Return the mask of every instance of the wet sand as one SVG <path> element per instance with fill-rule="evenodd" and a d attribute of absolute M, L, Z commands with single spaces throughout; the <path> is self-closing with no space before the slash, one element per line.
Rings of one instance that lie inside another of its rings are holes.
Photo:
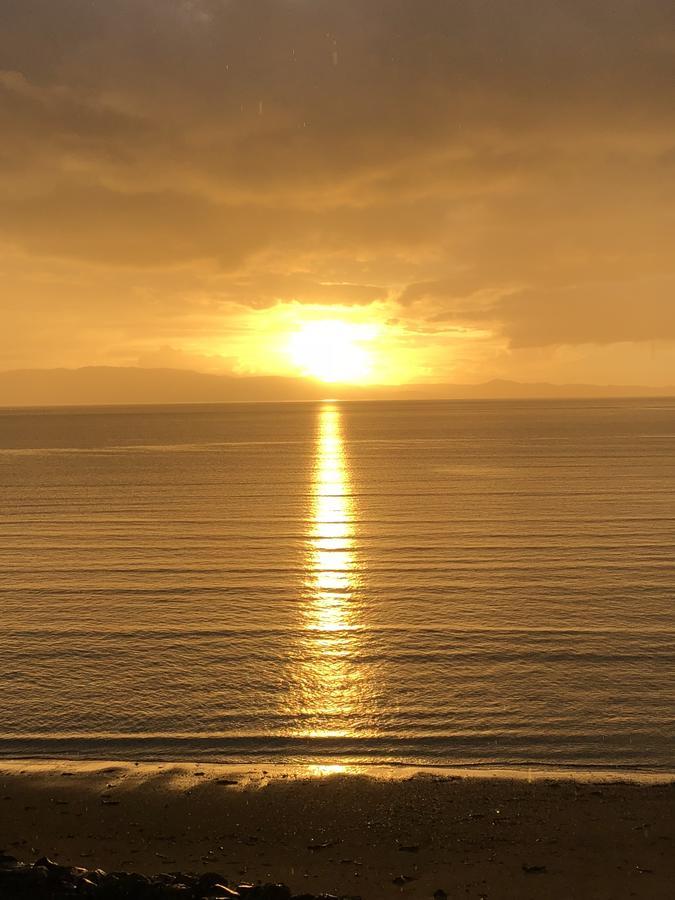
<path fill-rule="evenodd" d="M 150 873 L 178 871 L 221 872 L 231 881 L 284 881 L 295 892 L 359 895 L 366 900 L 394 898 L 431 898 L 440 888 L 451 898 L 548 898 L 594 898 L 671 898 L 675 886 L 674 782 L 616 782 L 596 776 L 590 779 L 475 777 L 403 772 L 397 778 L 316 770 L 256 770 L 216 766 L 1 762 L 0 767 L 0 850 L 29 862 L 43 855 L 65 864 Z"/>

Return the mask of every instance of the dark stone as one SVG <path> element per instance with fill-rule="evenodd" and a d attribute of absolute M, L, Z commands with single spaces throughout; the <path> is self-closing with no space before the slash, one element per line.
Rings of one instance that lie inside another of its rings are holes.
<path fill-rule="evenodd" d="M 199 876 L 193 873 L 162 873 L 149 877 L 138 873 L 118 872 L 105 873 L 102 869 L 90 869 L 62 865 L 46 857 L 42 857 L 33 865 L 27 865 L 6 854 L 0 854 L 0 900 L 66 900 L 70 898 L 90 898 L 94 900 L 235 900 L 242 897 L 251 900 L 360 900 L 359 897 L 338 897 L 329 893 L 292 895 L 290 889 L 284 884 L 256 884 L 242 883 L 235 888 L 228 886 L 223 874 L 210 872 Z M 411 879 L 407 876 L 399 876 L 406 881 Z"/>
<path fill-rule="evenodd" d="M 5 900 L 38 900 L 38 898 L 45 898 L 51 895 L 51 890 L 48 885 L 48 873 L 44 867 L 23 866 L 23 867 L 11 870 L 0 871 L 0 896 Z"/>
<path fill-rule="evenodd" d="M 43 867 L 50 871 L 55 870 L 61 869 L 62 866 L 47 857 L 41 857 L 33 865 Z"/>
<path fill-rule="evenodd" d="M 19 869 L 25 866 L 25 864 L 14 857 L 9 855 L 0 854 L 0 871 L 9 871 Z"/>
<path fill-rule="evenodd" d="M 151 895 L 151 880 L 145 876 L 137 873 L 110 873 L 105 876 L 99 886 L 97 895 L 106 900 L 140 900 Z"/>
<path fill-rule="evenodd" d="M 89 872 L 86 868 L 80 867 L 66 867 L 69 875 L 73 878 L 78 879 L 89 876 Z"/>
<path fill-rule="evenodd" d="M 222 874 L 213 872 L 208 872 L 201 875 L 197 883 L 197 890 L 205 893 L 210 891 L 213 886 L 225 884 L 227 880 Z"/>
<path fill-rule="evenodd" d="M 55 890 L 55 885 L 62 889 L 71 888 L 83 878 L 89 876 L 89 871 L 85 868 L 79 867 L 65 866 L 55 862 L 47 857 L 41 857 L 31 868 L 33 872 L 40 871 L 45 874 L 50 884 L 50 890 Z"/>
<path fill-rule="evenodd" d="M 129 889 L 143 889 L 149 886 L 151 883 L 150 879 L 146 876 L 139 873 L 121 873 L 119 876 L 119 882 Z"/>
<path fill-rule="evenodd" d="M 298 895 L 293 895 L 292 900 L 363 900 L 360 896 L 356 895 L 339 897 L 333 894 L 323 893 L 319 895 L 305 893 Z"/>
<path fill-rule="evenodd" d="M 153 876 L 153 883 L 157 884 L 166 885 L 173 885 L 178 881 L 175 875 L 168 873 L 160 873 Z"/>
<path fill-rule="evenodd" d="M 176 883 L 170 884 L 154 883 L 146 895 L 153 900 L 182 900 L 182 898 L 191 898 L 195 896 L 191 888 L 184 884 Z"/>
<path fill-rule="evenodd" d="M 184 873 L 174 873 L 175 883 L 177 884 L 181 884 L 189 887 L 193 887 L 197 884 L 198 880 L 197 876 L 192 874 Z"/>
<path fill-rule="evenodd" d="M 12 885 L 23 883 L 27 883 L 32 880 L 33 873 L 31 868 L 27 867 L 20 869 L 0 871 L 0 896 L 3 896 L 3 890 Z"/>
<path fill-rule="evenodd" d="M 319 843 L 312 843 L 307 845 L 307 849 L 315 852 L 324 849 L 330 848 L 334 846 L 339 842 L 336 841 L 327 841 Z"/>
<path fill-rule="evenodd" d="M 522 868 L 523 872 L 527 874 L 541 874 L 546 873 L 547 869 L 545 865 L 530 865 L 523 863 Z"/>
<path fill-rule="evenodd" d="M 241 896 L 238 891 L 223 884 L 214 884 L 209 890 L 207 894 L 203 895 L 202 900 L 232 900 Z"/>
<path fill-rule="evenodd" d="M 35 884 L 46 883 L 49 879 L 49 873 L 47 869 L 41 866 L 35 865 L 26 871 L 30 872 L 30 876 Z"/>
<path fill-rule="evenodd" d="M 102 900 L 115 900 L 115 899 L 123 896 L 122 890 L 119 885 L 119 879 L 117 873 L 109 873 L 99 882 L 99 887 L 98 896 L 102 898 Z"/>
<path fill-rule="evenodd" d="M 247 896 L 255 900 L 292 900 L 291 890 L 285 884 L 266 884 L 264 885 L 257 885 Z"/>

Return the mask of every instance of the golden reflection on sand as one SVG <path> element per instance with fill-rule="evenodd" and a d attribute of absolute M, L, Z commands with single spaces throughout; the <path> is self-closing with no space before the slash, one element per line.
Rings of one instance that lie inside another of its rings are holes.
<path fill-rule="evenodd" d="M 312 511 L 308 547 L 306 581 L 307 597 L 303 612 L 303 641 L 298 665 L 300 717 L 303 724 L 298 734 L 307 737 L 344 737 L 356 734 L 353 719 L 364 691 L 359 667 L 352 665 L 358 644 L 358 621 L 353 594 L 358 581 L 358 570 L 354 547 L 355 521 L 347 461 L 342 434 L 341 413 L 338 405 L 326 404 L 320 409 L 312 486 Z"/>

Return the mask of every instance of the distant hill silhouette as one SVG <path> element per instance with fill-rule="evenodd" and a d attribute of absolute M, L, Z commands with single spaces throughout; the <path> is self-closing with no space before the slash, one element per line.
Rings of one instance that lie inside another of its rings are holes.
<path fill-rule="evenodd" d="M 86 367 L 75 369 L 26 369 L 0 372 L 0 406 L 29 406 L 188 403 L 243 401 L 312 401 L 328 397 L 343 399 L 508 399 L 675 396 L 675 387 L 653 387 L 576 384 L 523 383 L 503 380 L 494 380 L 479 384 L 425 384 L 394 386 L 355 386 L 323 384 L 309 379 L 269 376 L 242 376 L 211 374 L 179 369 L 127 367 Z"/>

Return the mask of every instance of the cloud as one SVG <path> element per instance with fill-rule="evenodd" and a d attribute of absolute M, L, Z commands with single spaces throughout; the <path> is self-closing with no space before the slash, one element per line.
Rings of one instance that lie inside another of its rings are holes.
<path fill-rule="evenodd" d="M 604 344 L 630 342 L 675 340 L 675 279 L 645 279 L 641 281 L 598 283 L 556 289 L 523 291 L 506 298 L 499 306 L 497 314 L 504 322 L 504 326 L 513 346 L 520 347 L 596 343 Z"/>
<path fill-rule="evenodd" d="M 139 266 L 169 266 L 195 260 L 214 259 L 224 268 L 235 266 L 254 250 L 263 246 L 269 239 L 270 220 L 260 211 L 215 205 L 198 196 L 171 191 L 155 192 L 121 192 L 99 187 L 62 187 L 36 196 L 6 199 L 4 227 L 0 224 L 0 235 L 39 255 L 74 258 L 86 262 Z"/>
<path fill-rule="evenodd" d="M 456 0 L 403 3 L 379 0 L 124 0 L 113 3 L 27 1 L 5 9 L 0 37 L 0 208 L 0 232 L 11 295 L 2 309 L 12 357 L 37 365 L 50 329 L 61 335 L 63 362 L 105 362 L 122 347 L 179 345 L 181 327 L 189 342 L 213 329 L 219 315 L 225 333 L 232 306 L 260 309 L 284 302 L 358 304 L 388 302 L 391 316 L 407 326 L 423 356 L 425 334 L 448 335 L 457 327 L 494 335 L 494 354 L 508 348 L 675 339 L 672 323 L 674 267 L 670 237 L 675 189 L 675 135 L 672 128 L 675 51 L 665 36 L 675 30 L 675 8 L 664 0 L 570 0 Z M 22 309 L 39 316 L 40 329 L 27 328 Z M 614 361 L 606 377 L 621 380 Z"/>

